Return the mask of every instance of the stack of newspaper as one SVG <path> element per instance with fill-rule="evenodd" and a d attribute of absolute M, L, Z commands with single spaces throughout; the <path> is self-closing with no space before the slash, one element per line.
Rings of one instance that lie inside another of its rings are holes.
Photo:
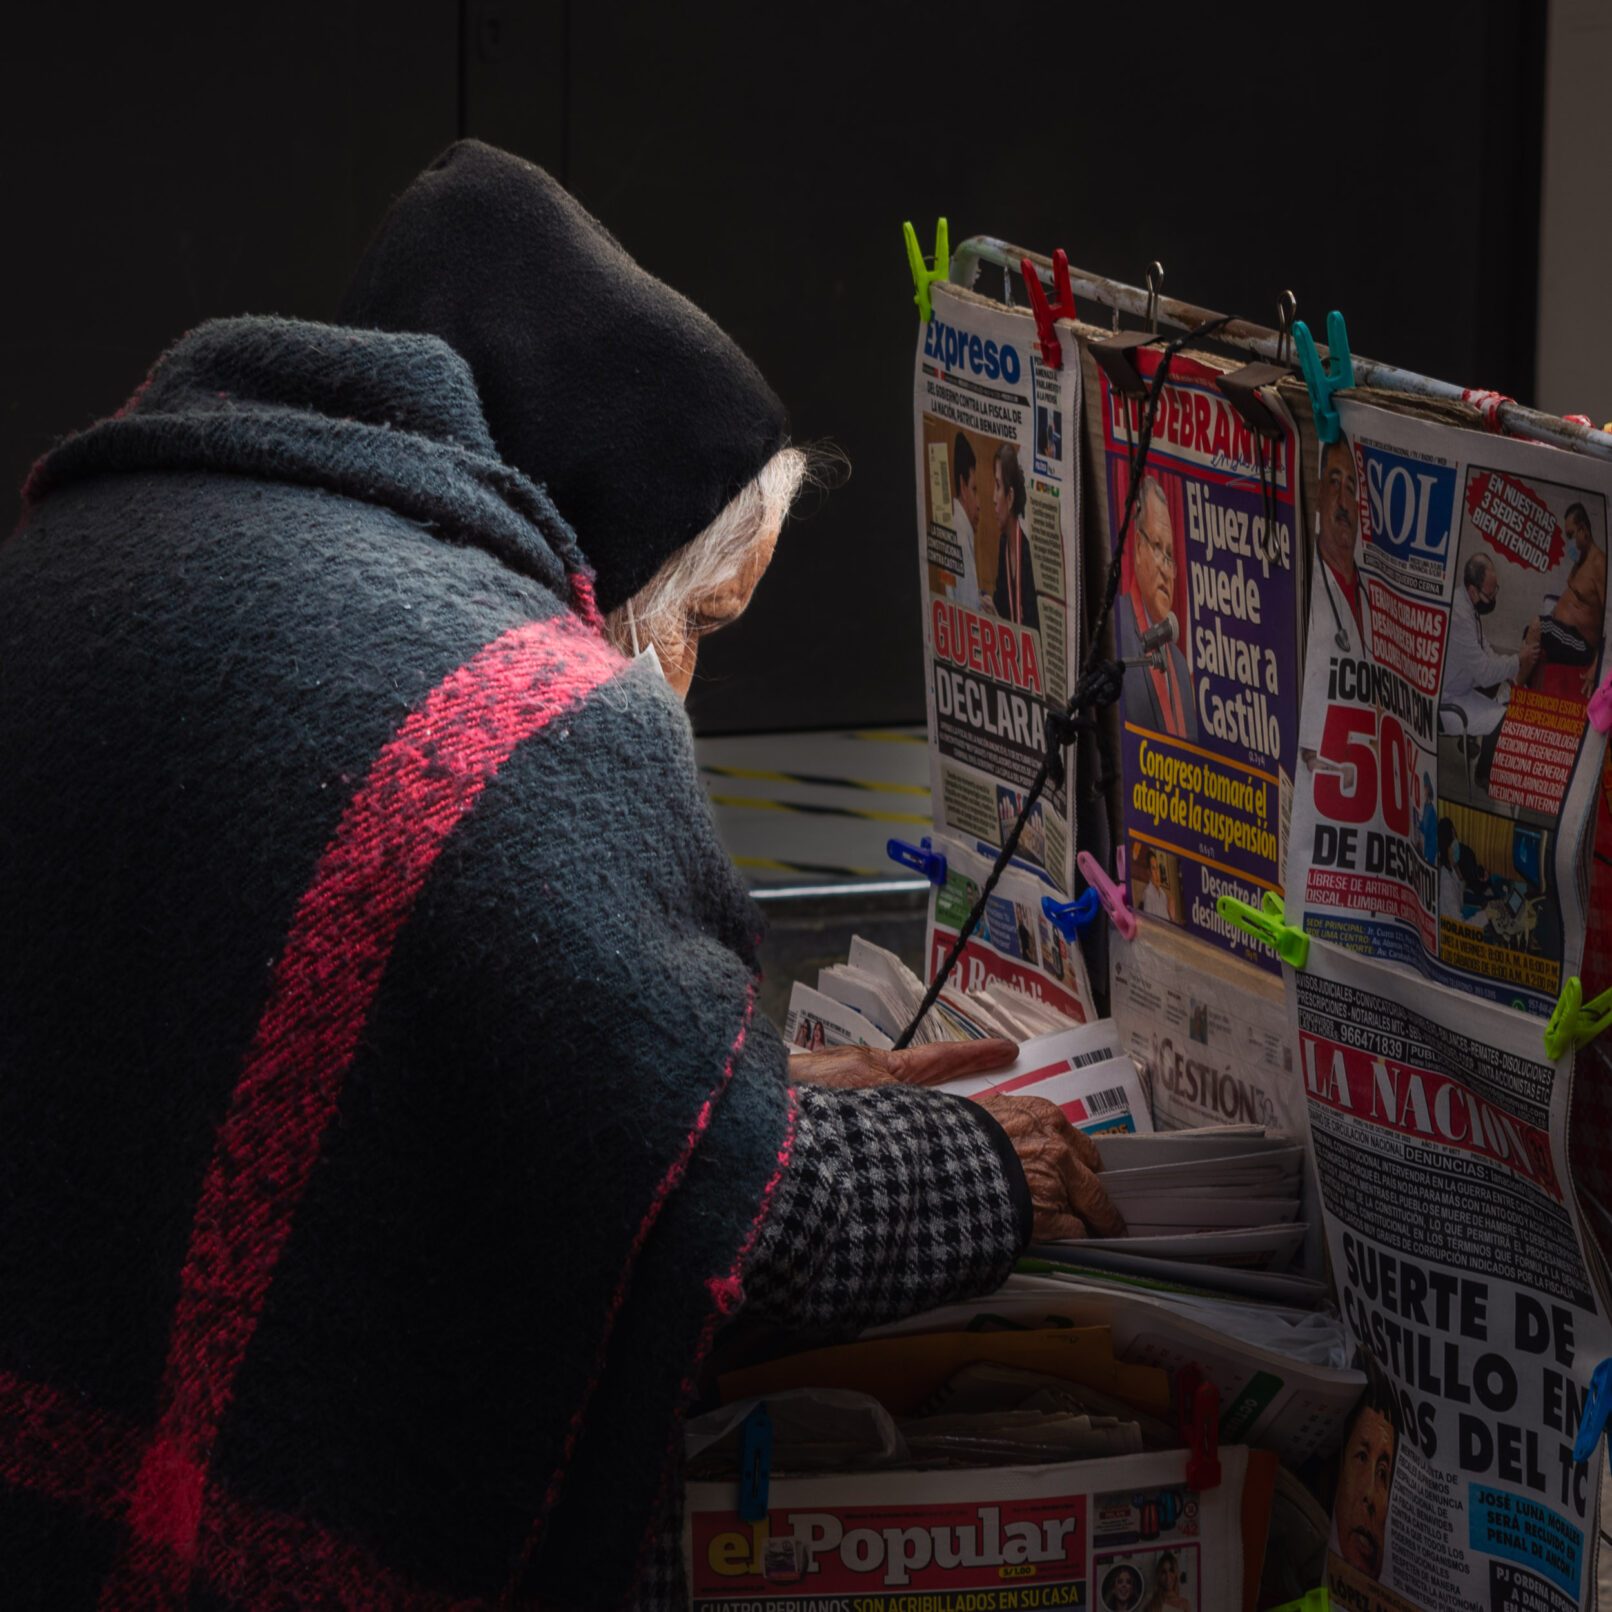
<path fill-rule="evenodd" d="M 889 1049 L 920 1007 L 926 988 L 917 975 L 894 953 L 855 936 L 846 962 L 820 970 L 816 990 L 798 981 L 792 990 L 784 1036 L 792 1049 L 816 1049 L 850 1044 Z M 1080 1022 L 1007 980 L 992 980 L 969 990 L 949 983 L 913 1035 L 913 1045 L 1000 1037 L 1021 1041 L 1069 1028 Z"/>

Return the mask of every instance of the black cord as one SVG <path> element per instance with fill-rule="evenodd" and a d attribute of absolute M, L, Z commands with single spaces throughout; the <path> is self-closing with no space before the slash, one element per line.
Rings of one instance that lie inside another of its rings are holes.
<path fill-rule="evenodd" d="M 1189 343 L 1200 340 L 1229 321 L 1228 315 L 1172 340 L 1165 348 L 1147 392 L 1137 437 L 1130 453 L 1130 480 L 1121 525 L 1109 568 L 1102 608 L 1091 636 L 1085 661 L 1063 713 L 1048 714 L 1046 753 L 984 885 L 915 1014 L 894 1043 L 896 1051 L 906 1048 L 948 981 L 961 954 L 978 927 L 988 901 L 1017 850 L 1025 824 L 1069 746 L 1080 732 L 1095 727 L 1094 711 L 1116 702 L 1123 690 L 1124 663 L 1099 659 L 1099 649 L 1117 598 L 1122 558 L 1138 502 L 1160 400 L 1174 357 Z M 1129 435 L 1129 408 L 1125 416 Z"/>

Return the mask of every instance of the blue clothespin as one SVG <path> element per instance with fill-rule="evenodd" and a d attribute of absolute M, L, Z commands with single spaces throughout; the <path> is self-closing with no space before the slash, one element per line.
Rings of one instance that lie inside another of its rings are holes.
<path fill-rule="evenodd" d="M 1591 1378 L 1588 1399 L 1581 1420 L 1573 1451 L 1575 1461 L 1583 1462 L 1590 1459 L 1612 1413 L 1612 1357 L 1604 1360 L 1595 1368 Z M 1612 1465 L 1612 1446 L 1609 1446 L 1609 1465 Z"/>
<path fill-rule="evenodd" d="M 1315 343 L 1305 321 L 1295 321 L 1293 335 L 1302 373 L 1309 391 L 1316 434 L 1323 444 L 1337 441 L 1341 433 L 1341 425 L 1332 399 L 1334 392 L 1355 386 L 1354 372 L 1343 315 L 1337 309 L 1328 314 L 1327 325 L 1329 360 L 1327 368 L 1323 370 Z"/>
<path fill-rule="evenodd" d="M 1584 1003 L 1582 983 L 1578 976 L 1569 976 L 1544 1030 L 1544 1045 L 1547 1056 L 1554 1062 L 1570 1050 L 1582 1048 L 1612 1025 L 1612 988 Z"/>
<path fill-rule="evenodd" d="M 1271 946 L 1282 960 L 1296 969 L 1303 969 L 1308 961 L 1309 939 L 1302 929 L 1286 924 L 1282 899 L 1270 891 L 1265 891 L 1260 910 L 1229 896 L 1220 896 L 1215 904 L 1218 914 L 1242 932 Z"/>
<path fill-rule="evenodd" d="M 765 1520 L 768 1514 L 772 1436 L 772 1427 L 765 1400 L 761 1401 L 750 1412 L 742 1426 L 740 1465 L 740 1486 L 738 1514 L 741 1521 L 753 1523 Z"/>
<path fill-rule="evenodd" d="M 947 218 L 941 217 L 937 223 L 935 255 L 932 268 L 926 266 L 913 225 L 904 221 L 903 230 L 908 260 L 915 288 L 915 302 L 925 323 L 932 318 L 930 287 L 937 280 L 946 280 L 949 276 L 949 235 Z"/>
<path fill-rule="evenodd" d="M 1055 929 L 1068 941 L 1078 941 L 1080 931 L 1089 925 L 1102 909 L 1101 896 L 1095 888 L 1090 888 L 1070 904 L 1060 904 L 1051 896 L 1042 897 L 1042 911 Z"/>
<path fill-rule="evenodd" d="M 944 855 L 932 850 L 930 837 L 925 836 L 918 847 L 894 838 L 887 841 L 887 856 L 894 861 L 917 872 L 937 886 L 944 886 L 947 880 L 947 860 Z"/>

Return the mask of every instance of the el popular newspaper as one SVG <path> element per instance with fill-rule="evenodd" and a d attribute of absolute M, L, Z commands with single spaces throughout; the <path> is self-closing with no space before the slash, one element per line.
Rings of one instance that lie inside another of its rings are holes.
<path fill-rule="evenodd" d="M 1330 1252 L 1348 1331 L 1363 1353 L 1371 1386 L 1344 1434 L 1329 1557 L 1329 1587 L 1336 1607 L 1454 1612 L 1574 1612 L 1594 1604 L 1598 1503 L 1604 1455 L 1577 1463 L 1572 1451 L 1593 1370 L 1612 1348 L 1600 1267 L 1586 1241 L 1567 1159 L 1574 1059 L 1548 1060 L 1538 1019 L 1400 973 L 1321 942 L 1312 942 L 1306 969 L 1290 975 L 1290 995 Z"/>
<path fill-rule="evenodd" d="M 1080 516 L 1081 367 L 1069 342 L 1069 361 L 1059 370 L 1043 363 L 1031 319 L 943 283 L 932 287 L 933 318 L 920 326 L 914 373 L 914 422 L 929 735 L 935 827 L 999 849 L 1046 754 L 1046 714 L 1064 709 L 1078 671 L 1081 609 Z M 1073 752 L 1029 816 L 1017 856 L 1065 893 L 1074 889 Z"/>

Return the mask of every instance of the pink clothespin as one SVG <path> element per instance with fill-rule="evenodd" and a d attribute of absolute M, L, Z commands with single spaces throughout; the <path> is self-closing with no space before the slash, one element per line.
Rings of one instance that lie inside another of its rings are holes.
<path fill-rule="evenodd" d="M 1021 269 L 1032 310 L 1044 362 L 1051 368 L 1062 368 L 1061 343 L 1054 327 L 1057 320 L 1077 318 L 1066 253 L 1060 248 L 1053 253 L 1053 276 L 1056 301 L 1049 305 L 1037 271 L 1028 257 L 1021 259 Z"/>
<path fill-rule="evenodd" d="M 1588 702 L 1588 720 L 1598 732 L 1605 734 L 1612 730 L 1612 672 L 1610 670 Z"/>
<path fill-rule="evenodd" d="M 1113 882 L 1089 852 L 1083 851 L 1077 854 L 1077 867 L 1090 886 L 1097 891 L 1100 900 L 1123 939 L 1133 940 L 1137 932 L 1137 920 L 1131 909 L 1124 889 Z M 1124 849 L 1119 852 L 1119 868 L 1124 869 Z"/>

